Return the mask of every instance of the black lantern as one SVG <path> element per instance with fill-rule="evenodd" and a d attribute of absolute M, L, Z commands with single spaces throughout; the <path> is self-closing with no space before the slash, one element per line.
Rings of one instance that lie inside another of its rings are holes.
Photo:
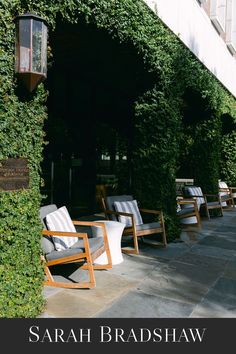
<path fill-rule="evenodd" d="M 45 79 L 47 74 L 47 28 L 45 20 L 34 14 L 27 13 L 27 14 L 17 16 L 15 19 L 16 25 L 16 37 L 15 60 L 15 71 L 16 73 L 22 81 L 25 87 L 31 92 L 35 89 L 37 85 Z"/>

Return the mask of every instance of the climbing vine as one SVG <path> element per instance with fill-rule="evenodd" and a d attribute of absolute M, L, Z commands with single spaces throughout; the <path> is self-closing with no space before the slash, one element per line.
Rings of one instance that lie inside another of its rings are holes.
<path fill-rule="evenodd" d="M 30 188 L 22 191 L 0 193 L 0 277 L 1 281 L 0 296 L 0 317 L 35 317 L 43 310 L 44 302 L 42 295 L 43 269 L 40 259 L 41 248 L 40 241 L 40 233 L 41 227 L 38 216 L 41 201 L 40 188 L 40 165 L 42 158 L 44 143 L 43 125 L 47 116 L 46 107 L 47 93 L 42 83 L 33 94 L 19 94 L 18 82 L 14 74 L 14 50 L 15 32 L 13 19 L 16 15 L 28 12 L 33 12 L 45 18 L 52 32 L 56 27 L 56 20 L 59 15 L 66 21 L 76 24 L 79 20 L 105 30 L 121 43 L 130 42 L 143 59 L 143 65 L 153 76 L 155 85 L 136 101 L 134 109 L 134 133 L 132 159 L 133 183 L 133 192 L 146 207 L 163 208 L 166 217 L 169 241 L 179 235 L 179 230 L 175 215 L 175 180 L 180 161 L 180 142 L 192 141 L 191 145 L 187 144 L 188 156 L 196 156 L 196 179 L 207 189 L 214 190 L 219 176 L 220 156 L 219 146 L 222 141 L 226 168 L 221 170 L 224 176 L 235 182 L 236 169 L 235 162 L 229 152 L 229 141 L 236 139 L 234 133 L 221 139 L 221 115 L 227 113 L 236 119 L 235 101 L 221 85 L 164 25 L 142 0 L 51 0 L 1 0 L 0 8 L 0 160 L 12 157 L 24 157 L 28 159 L 30 170 Z M 183 139 L 184 126 L 182 121 L 185 91 L 191 89 L 200 94 L 211 115 L 203 120 L 195 123 L 196 129 L 191 129 L 187 140 Z M 192 149 L 193 155 L 189 154 L 188 146 Z"/>

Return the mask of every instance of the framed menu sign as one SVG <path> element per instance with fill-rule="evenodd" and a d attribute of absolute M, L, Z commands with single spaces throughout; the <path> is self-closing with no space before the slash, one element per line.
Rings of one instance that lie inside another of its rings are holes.
<path fill-rule="evenodd" d="M 26 158 L 9 158 L 4 160 L 0 160 L 0 191 L 12 191 L 24 189 L 28 189 L 29 187 L 29 173 L 28 162 Z"/>

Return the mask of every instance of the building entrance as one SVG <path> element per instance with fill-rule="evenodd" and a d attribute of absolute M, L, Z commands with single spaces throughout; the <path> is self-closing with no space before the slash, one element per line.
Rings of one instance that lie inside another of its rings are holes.
<path fill-rule="evenodd" d="M 49 92 L 48 101 L 48 120 L 45 125 L 46 137 L 48 144 L 45 148 L 44 159 L 42 166 L 45 185 L 41 192 L 47 196 L 47 202 L 51 202 L 61 205 L 66 205 L 75 216 L 91 213 L 99 210 L 99 196 L 104 193 L 127 192 L 131 182 L 130 162 L 132 151 L 132 142 L 134 131 L 134 103 L 140 94 L 150 86 L 152 82 L 151 75 L 146 71 L 142 60 L 131 43 L 121 44 L 104 30 L 99 30 L 94 26 L 85 24 L 82 20 L 77 24 L 70 24 L 59 20 L 55 31 L 50 34 L 52 57 L 49 67 L 47 83 Z"/>

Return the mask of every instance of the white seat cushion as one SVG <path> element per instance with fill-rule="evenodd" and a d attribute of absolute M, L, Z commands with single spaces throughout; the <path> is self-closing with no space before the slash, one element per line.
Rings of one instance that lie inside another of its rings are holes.
<path fill-rule="evenodd" d="M 55 231 L 76 232 L 75 226 L 74 226 L 67 209 L 65 206 L 64 206 L 51 213 L 46 216 L 46 221 L 48 229 L 48 230 L 53 231 Z M 61 251 L 71 247 L 74 244 L 78 241 L 77 237 L 52 236 L 53 241 L 55 246 L 56 251 Z"/>
<path fill-rule="evenodd" d="M 140 213 L 138 207 L 136 199 L 131 201 L 115 201 L 114 204 L 115 211 L 129 213 L 134 215 L 135 224 L 138 225 L 144 224 Z M 131 217 L 124 216 L 120 215 L 119 217 L 118 215 L 118 220 L 122 223 L 123 223 L 127 226 L 131 226 L 132 224 L 132 222 Z"/>

